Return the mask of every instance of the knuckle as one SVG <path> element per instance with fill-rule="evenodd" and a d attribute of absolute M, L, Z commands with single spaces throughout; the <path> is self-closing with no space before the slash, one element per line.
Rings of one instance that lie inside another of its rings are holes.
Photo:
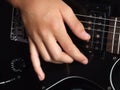
<path fill-rule="evenodd" d="M 69 52 L 73 52 L 74 48 L 74 44 L 72 40 L 69 41 L 64 43 L 64 47 L 63 45 L 65 51 Z"/>
<path fill-rule="evenodd" d="M 68 60 L 70 61 L 65 62 L 70 64 L 73 63 L 73 60 Z"/>
<path fill-rule="evenodd" d="M 74 52 L 73 47 L 66 47 L 67 52 Z"/>
<path fill-rule="evenodd" d="M 78 55 L 78 51 L 75 45 L 72 44 L 68 47 L 66 47 L 66 52 L 70 54 L 72 56 L 76 56 L 77 53 Z"/>
<path fill-rule="evenodd" d="M 61 59 L 61 54 L 60 53 L 56 53 L 53 57 L 53 60 L 58 62 L 61 61 L 62 57 Z"/>
<path fill-rule="evenodd" d="M 51 58 L 49 57 L 44 57 L 43 59 L 47 62 L 51 62 Z"/>
<path fill-rule="evenodd" d="M 31 52 L 30 53 L 30 57 L 33 62 L 35 58 L 36 60 L 36 58 L 39 56 Z"/>
<path fill-rule="evenodd" d="M 73 11 L 71 7 L 69 5 L 66 9 L 66 12 L 69 13 L 73 13 Z"/>
<path fill-rule="evenodd" d="M 52 30 L 59 30 L 60 24 L 59 26 L 58 20 L 55 19 L 54 18 L 50 24 L 50 28 L 51 26 Z"/>
<path fill-rule="evenodd" d="M 45 37 L 49 35 L 49 32 L 47 28 L 40 28 L 40 30 L 39 28 L 40 32 L 38 32 L 41 37 Z"/>
<path fill-rule="evenodd" d="M 81 31 L 85 30 L 84 29 L 83 25 L 78 21 L 77 21 L 73 23 L 73 27 L 75 32 L 78 33 Z"/>

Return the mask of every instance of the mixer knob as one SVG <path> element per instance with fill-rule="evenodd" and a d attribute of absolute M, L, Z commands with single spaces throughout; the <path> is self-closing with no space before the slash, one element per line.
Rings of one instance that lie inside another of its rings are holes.
<path fill-rule="evenodd" d="M 26 66 L 24 60 L 25 59 L 19 58 L 15 59 L 14 58 L 11 62 L 11 67 L 14 72 L 22 72 L 23 70 Z"/>

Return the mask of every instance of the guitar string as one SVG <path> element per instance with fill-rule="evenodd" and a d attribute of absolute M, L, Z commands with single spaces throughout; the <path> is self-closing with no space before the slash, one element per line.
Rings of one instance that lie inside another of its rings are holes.
<path fill-rule="evenodd" d="M 107 40 L 108 43 L 112 41 L 112 39 L 107 37 L 102 38 L 104 39 L 108 39 Z M 118 41 L 117 37 L 116 39 L 115 37 L 114 41 Z M 99 42 L 95 41 L 93 43 L 95 44 Z M 91 38 L 94 38 L 96 38 L 92 36 L 94 35 L 91 35 Z M 101 30 L 96 30 L 96 31 L 100 31 Z M 96 29 L 92 29 L 90 30 L 94 30 Z M 119 36 L 120 34 L 118 34 L 118 38 Z M 86 30 L 88 29 L 86 28 L 85 28 Z M 91 42 L 90 40 L 89 43 Z M 98 37 L 97 39 L 99 39 Z M 99 43 L 101 43 L 100 41 Z M 101 32 L 102 32 L 103 31 L 101 31 Z M 109 31 L 109 33 L 110 33 L 110 32 Z M 112 35 L 112 32 L 111 33 Z"/>
<path fill-rule="evenodd" d="M 114 29 L 115 28 L 120 28 L 120 27 L 115 27 L 111 25 L 108 25 L 100 23 L 95 23 L 88 21 L 89 22 L 85 21 L 82 21 L 80 22 L 89 24 L 93 25 L 91 24 L 95 25 L 104 26 L 105 27 L 106 26 Z M 120 35 L 120 33 L 116 32 L 118 33 L 115 32 L 107 31 L 100 29 L 94 29 L 87 27 L 89 28 L 84 28 L 89 31 L 92 30 L 104 33 L 115 34 L 113 35 L 117 34 Z M 107 20 L 115 21 L 116 20 L 110 19 Z M 99 18 L 97 19 L 101 19 L 106 20 L 104 18 Z M 94 17 L 92 18 L 97 18 L 98 17 Z M 108 37 L 103 37 L 106 38 Z M 83 14 L 82 16 L 84 16 Z M 93 17 L 89 17 L 91 18 Z M 79 15 L 80 15 L 80 14 L 79 13 Z M 117 21 L 118 21 L 118 20 L 117 19 Z M 108 39 L 107 38 L 107 40 L 108 40 Z M 116 40 L 116 39 L 115 38 L 115 40 Z"/>
<path fill-rule="evenodd" d="M 81 22 L 92 25 L 92 24 L 102 26 L 111 27 L 109 28 L 114 28 L 114 26 L 106 24 L 98 23 L 94 23 L 90 21 L 82 21 L 81 19 Z M 118 27 L 117 25 L 116 30 L 117 28 L 120 29 L 119 25 Z"/>
<path fill-rule="evenodd" d="M 94 23 L 90 21 L 81 21 L 81 22 L 92 25 L 92 24 L 100 26 L 111 27 L 109 28 L 114 28 L 114 26 L 106 24 L 98 23 Z M 114 21 L 115 23 L 115 20 L 111 19 L 103 18 L 91 16 L 83 15 L 79 14 L 75 14 L 78 16 L 84 17 L 88 18 L 86 17 L 93 18 L 104 20 Z M 120 27 L 116 26 L 116 29 L 120 29 Z M 104 31 L 109 33 L 111 31 Z M 117 22 L 120 22 L 118 19 Z M 112 31 L 111 33 L 113 33 Z M 118 32 L 117 34 L 119 34 Z M 116 33 L 115 32 L 115 34 L 116 34 Z"/>
<path fill-rule="evenodd" d="M 84 18 L 82 17 L 86 18 L 95 19 L 96 21 L 99 20 L 107 21 L 111 24 L 105 24 L 101 23 L 102 21 L 99 23 L 89 21 L 91 20 L 87 21 L 82 21 L 80 22 L 85 23 L 91 25 L 92 25 L 96 26 L 94 25 L 106 27 L 110 29 L 110 28 L 117 31 L 119 28 L 120 30 L 120 27 L 119 26 L 115 26 L 115 24 L 116 22 L 117 24 L 120 23 L 120 21 L 118 20 L 116 21 L 115 19 L 117 18 L 111 19 L 105 18 L 93 16 L 91 15 L 87 16 L 89 15 L 84 15 L 76 14 L 77 18 L 79 15 L 79 19 L 80 17 Z M 117 34 L 118 34 L 120 38 L 120 32 L 109 31 L 105 31 L 105 29 L 101 30 L 103 29 L 98 29 L 100 30 L 96 29 L 96 30 L 94 28 L 94 31 L 97 31 L 104 33 L 109 33 L 110 35 L 110 33 L 115 36 Z M 103 36 L 103 40 L 104 38 L 108 38 L 107 39 L 107 44 L 108 42 L 108 41 L 111 42 L 111 40 L 113 41 L 111 38 L 110 40 L 108 40 L 110 38 L 104 37 Z M 88 27 L 88 30 L 92 30 L 91 27 Z M 114 41 L 113 44 L 115 41 L 116 40 L 117 40 L 114 36 Z M 91 43 L 95 43 L 94 44 L 98 42 L 92 42 L 91 40 Z M 119 50 L 118 51 L 117 49 L 117 53 L 119 53 Z M 101 45 L 105 45 L 105 43 L 104 43 Z M 102 43 L 102 41 L 99 42 Z M 119 49 L 119 45 L 118 47 L 118 49 Z M 113 24 L 114 24 L 114 25 L 110 25 Z M 93 36 L 92 38 L 94 38 Z M 118 43 L 119 44 L 119 40 Z M 113 49 L 113 46 L 112 47 Z"/>
<path fill-rule="evenodd" d="M 92 46 L 90 45 L 91 41 L 88 41 L 90 42 L 86 42 L 88 43 L 84 45 L 88 46 L 89 45 L 88 49 L 90 47 L 91 48 L 95 48 L 97 44 L 97 47 L 99 48 L 98 45 L 102 46 L 99 44 L 101 44 L 101 40 L 100 42 L 94 41 L 93 44 L 95 45 Z M 116 50 L 117 54 L 119 54 L 119 52 L 120 48 L 119 51 L 117 48 L 117 52 Z M 103 46 L 106 46 L 106 43 L 103 43 Z M 107 41 L 107 43 L 111 43 L 111 41 Z M 99 50 L 101 49 L 98 49 L 98 51 Z M 115 44 L 115 46 L 116 46 L 116 45 Z M 102 48 L 102 50 L 103 50 L 103 49 Z M 113 52 L 112 51 L 112 53 L 113 53 Z"/>
<path fill-rule="evenodd" d="M 92 18 L 102 20 L 111 21 L 115 22 L 115 19 L 104 18 L 95 16 L 89 15 L 76 14 L 74 15 L 79 16 L 87 18 Z M 117 22 L 120 22 L 120 20 L 117 20 Z"/>
<path fill-rule="evenodd" d="M 103 38 L 108 40 L 107 41 L 108 43 L 112 41 L 112 39 L 105 37 Z M 114 41 L 118 41 L 119 40 L 115 38 Z M 94 44 L 99 42 L 95 41 L 94 40 Z M 95 40 L 101 40 L 99 38 Z M 95 38 L 93 37 L 91 36 L 91 38 Z M 91 41 L 90 39 L 89 43 Z M 101 43 L 100 41 L 99 43 Z"/>
<path fill-rule="evenodd" d="M 104 37 L 104 39 L 108 38 L 108 40 L 113 40 L 109 38 L 108 37 Z M 95 30 L 101 32 L 102 32 L 102 31 L 94 29 L 90 29 L 92 30 Z M 119 37 L 120 33 L 117 33 Z M 87 28 L 84 29 L 89 30 Z M 114 40 L 118 40 L 116 38 Z M 112 32 L 108 32 L 111 33 L 112 35 Z M 104 30 L 104 32 L 105 32 L 105 31 Z M 107 34 L 107 31 L 106 32 Z M 92 37 L 92 36 L 91 35 L 91 37 Z"/>
<path fill-rule="evenodd" d="M 93 43 L 90 39 L 89 43 L 98 44 L 102 43 L 102 40 L 94 41 Z M 112 39 L 104 36 L 103 39 L 107 39 L 107 43 L 111 43 L 112 41 Z M 120 39 L 118 40 L 115 36 L 114 41 L 115 44 L 116 42 L 116 40 L 118 44 L 119 42 L 120 43 L 119 41 L 120 41 Z M 91 29 L 91 32 L 93 30 L 101 32 L 104 32 L 100 30 Z M 118 37 L 120 37 L 120 33 L 119 32 Z M 119 55 L 119 48 L 117 52 Z M 108 33 L 112 34 L 114 33 L 110 32 Z M 94 38 L 92 34 L 91 38 Z M 103 46 L 107 44 L 103 43 Z M 87 30 L 88 30 L 88 28 L 84 28 Z M 103 31 L 106 33 L 107 33 L 107 31 Z M 95 46 L 91 46 L 89 47 L 93 47 Z M 118 45 L 117 47 L 119 47 Z M 89 29 L 89 31 L 90 31 L 90 30 Z M 117 33 L 116 32 L 116 34 L 117 34 Z M 99 38 L 98 37 L 98 39 L 99 39 Z M 98 41 L 99 41 L 99 42 L 98 43 Z M 115 46 L 116 46 L 117 45 L 115 45 Z"/>
<path fill-rule="evenodd" d="M 95 23 L 91 23 L 91 26 L 93 24 L 94 25 L 103 26 L 115 28 L 113 26 L 109 25 L 101 24 Z M 113 32 L 111 31 L 105 31 L 101 29 L 100 30 L 96 29 L 94 29 L 94 31 L 104 32 L 113 34 Z M 84 23 L 82 24 L 89 24 L 89 22 L 85 21 L 80 21 Z M 115 32 L 115 34 L 119 34 L 120 32 Z M 88 26 L 89 29 L 87 30 L 91 30 L 93 29 L 90 29 Z M 118 27 L 116 27 L 117 29 L 118 29 Z M 119 26 L 119 30 L 120 28 Z"/>

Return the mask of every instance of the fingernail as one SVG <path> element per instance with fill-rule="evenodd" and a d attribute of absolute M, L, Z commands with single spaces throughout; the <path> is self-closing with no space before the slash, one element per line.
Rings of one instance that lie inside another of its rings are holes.
<path fill-rule="evenodd" d="M 89 38 L 90 40 L 90 36 L 86 31 L 82 31 L 84 32 L 81 32 L 81 34 L 84 38 L 88 40 Z"/>
<path fill-rule="evenodd" d="M 43 77 L 39 75 L 38 77 L 40 81 L 43 81 L 44 78 Z"/>
<path fill-rule="evenodd" d="M 83 64 L 87 64 L 88 63 L 88 59 L 84 59 L 82 62 Z"/>

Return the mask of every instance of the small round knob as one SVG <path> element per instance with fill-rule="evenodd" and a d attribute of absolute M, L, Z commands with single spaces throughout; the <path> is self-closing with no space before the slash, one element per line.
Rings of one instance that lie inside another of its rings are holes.
<path fill-rule="evenodd" d="M 11 62 L 11 67 L 14 72 L 22 72 L 23 70 L 26 66 L 24 60 L 25 59 L 19 58 L 15 59 L 14 58 Z"/>

